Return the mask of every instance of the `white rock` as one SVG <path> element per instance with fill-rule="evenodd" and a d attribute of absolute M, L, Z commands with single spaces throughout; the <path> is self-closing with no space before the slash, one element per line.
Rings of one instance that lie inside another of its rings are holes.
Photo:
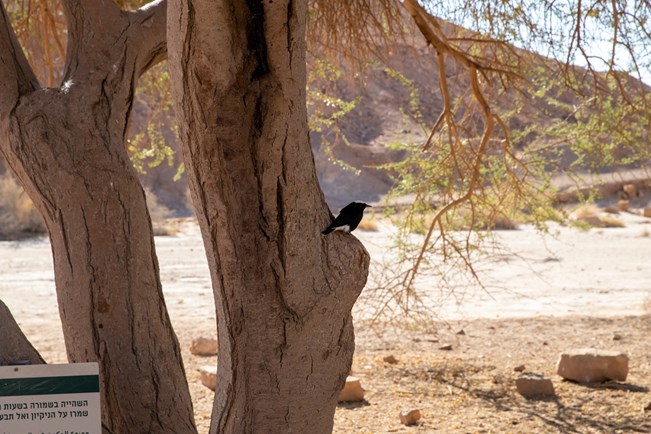
<path fill-rule="evenodd" d="M 217 354 L 217 340 L 203 337 L 200 337 L 193 340 L 190 347 L 190 352 L 195 355 L 202 356 L 213 356 Z"/>
<path fill-rule="evenodd" d="M 555 392 L 552 381 L 539 374 L 526 373 L 519 376 L 516 380 L 516 389 L 521 395 L 528 398 L 531 397 L 551 397 L 555 396 Z"/>
<path fill-rule="evenodd" d="M 364 390 L 361 386 L 360 380 L 356 377 L 348 376 L 346 380 L 345 384 L 339 395 L 338 402 L 355 402 L 364 400 Z"/>
<path fill-rule="evenodd" d="M 217 366 L 201 366 L 199 369 L 201 381 L 203 385 L 209 388 L 214 391 L 216 389 L 217 379 Z"/>
<path fill-rule="evenodd" d="M 599 350 L 591 348 L 574 350 L 560 355 L 557 366 L 557 372 L 562 378 L 579 382 L 601 382 L 611 380 L 625 381 L 628 373 L 628 364 L 629 358 L 625 353 L 614 351 Z"/>

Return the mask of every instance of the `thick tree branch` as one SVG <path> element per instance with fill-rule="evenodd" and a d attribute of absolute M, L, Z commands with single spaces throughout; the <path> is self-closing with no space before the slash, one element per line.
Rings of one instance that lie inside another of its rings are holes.
<path fill-rule="evenodd" d="M 102 58 L 102 52 L 109 50 L 115 41 L 111 36 L 115 34 L 119 26 L 115 25 L 122 20 L 122 12 L 113 1 L 101 0 L 63 0 L 62 2 L 68 25 L 68 40 L 64 78 L 64 82 L 74 77 L 79 79 L 78 72 L 83 70 L 82 74 L 87 74 L 101 66 L 97 63 L 98 58 L 97 53 Z"/>
<path fill-rule="evenodd" d="M 19 97 L 39 88 L 39 83 L 21 48 L 7 14 L 4 4 L 0 1 L 0 116 L 7 116 L 17 103 Z"/>
<path fill-rule="evenodd" d="M 138 77 L 153 65 L 165 59 L 167 54 L 166 43 L 166 24 L 167 0 L 155 0 L 132 12 L 122 11 L 113 1 L 79 0 L 65 0 L 63 3 L 68 22 L 68 48 L 66 57 L 65 80 L 86 80 L 90 78 L 88 74 L 102 69 L 109 70 L 115 65 L 125 62 L 135 64 L 134 78 Z M 110 56 L 103 55 L 99 52 L 115 54 Z"/>
<path fill-rule="evenodd" d="M 135 49 L 137 53 L 136 70 L 139 76 L 141 75 L 152 66 L 166 59 L 167 55 L 166 33 L 167 27 L 167 0 L 155 0 L 145 5 L 141 8 L 134 12 L 130 13 L 130 39 L 136 43 Z"/>

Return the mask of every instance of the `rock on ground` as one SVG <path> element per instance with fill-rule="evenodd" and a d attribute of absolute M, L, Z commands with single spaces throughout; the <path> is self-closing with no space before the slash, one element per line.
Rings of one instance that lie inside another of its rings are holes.
<path fill-rule="evenodd" d="M 419 409 L 404 409 L 400 414 L 400 422 L 404 425 L 408 426 L 415 425 L 420 418 L 421 418 L 421 414 Z"/>
<path fill-rule="evenodd" d="M 344 387 L 341 391 L 338 398 L 338 402 L 349 402 L 364 401 L 364 390 L 361 386 L 360 380 L 357 378 L 352 376 L 348 376 L 345 383 Z"/>
<path fill-rule="evenodd" d="M 614 351 L 608 351 L 589 348 L 570 351 L 560 355 L 557 366 L 557 374 L 568 380 L 587 383 L 594 382 L 600 382 L 612 380 L 625 381 L 628 373 L 628 364 L 629 358 L 625 353 Z"/>
<path fill-rule="evenodd" d="M 526 373 L 519 376 L 516 380 L 516 386 L 518 393 L 527 398 L 534 397 L 551 397 L 555 396 L 555 391 L 552 383 L 550 379 L 538 374 Z"/>
<path fill-rule="evenodd" d="M 217 355 L 217 340 L 203 337 L 200 337 L 193 340 L 190 347 L 190 352 L 195 355 L 202 356 L 212 356 Z"/>
<path fill-rule="evenodd" d="M 217 366 L 201 366 L 199 369 L 201 381 L 203 385 L 209 388 L 214 391 L 216 389 L 217 375 Z"/>

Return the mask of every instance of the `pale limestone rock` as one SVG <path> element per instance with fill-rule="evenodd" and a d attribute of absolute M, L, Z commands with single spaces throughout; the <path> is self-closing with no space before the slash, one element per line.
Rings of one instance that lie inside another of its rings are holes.
<path fill-rule="evenodd" d="M 216 389 L 217 377 L 217 366 L 203 366 L 199 368 L 201 381 L 203 385 L 209 388 L 214 391 Z"/>
<path fill-rule="evenodd" d="M 579 382 L 601 382 L 611 380 L 625 381 L 628 373 L 628 364 L 629 358 L 625 353 L 614 351 L 599 350 L 591 348 L 574 350 L 560 355 L 557 366 L 557 372 L 562 378 Z"/>
<path fill-rule="evenodd" d="M 339 395 L 338 402 L 355 402 L 364 400 L 364 390 L 361 386 L 360 380 L 356 377 L 348 376 L 346 380 L 345 384 Z"/>
<path fill-rule="evenodd" d="M 419 409 L 404 409 L 400 414 L 400 422 L 404 425 L 408 426 L 415 425 L 420 418 L 421 418 L 421 414 Z"/>
<path fill-rule="evenodd" d="M 202 356 L 213 356 L 217 354 L 217 340 L 203 337 L 200 337 L 193 340 L 190 347 L 190 352 L 195 355 Z"/>
<path fill-rule="evenodd" d="M 516 388 L 519 393 L 526 398 L 535 397 L 551 397 L 555 396 L 555 391 L 551 380 L 539 374 L 526 373 L 519 376 L 516 380 Z"/>

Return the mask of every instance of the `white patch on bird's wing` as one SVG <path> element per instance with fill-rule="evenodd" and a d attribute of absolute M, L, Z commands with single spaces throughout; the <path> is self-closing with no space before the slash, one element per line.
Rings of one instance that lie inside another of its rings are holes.
<path fill-rule="evenodd" d="M 350 225 L 345 225 L 334 228 L 334 231 L 343 231 L 349 233 L 350 233 Z"/>

